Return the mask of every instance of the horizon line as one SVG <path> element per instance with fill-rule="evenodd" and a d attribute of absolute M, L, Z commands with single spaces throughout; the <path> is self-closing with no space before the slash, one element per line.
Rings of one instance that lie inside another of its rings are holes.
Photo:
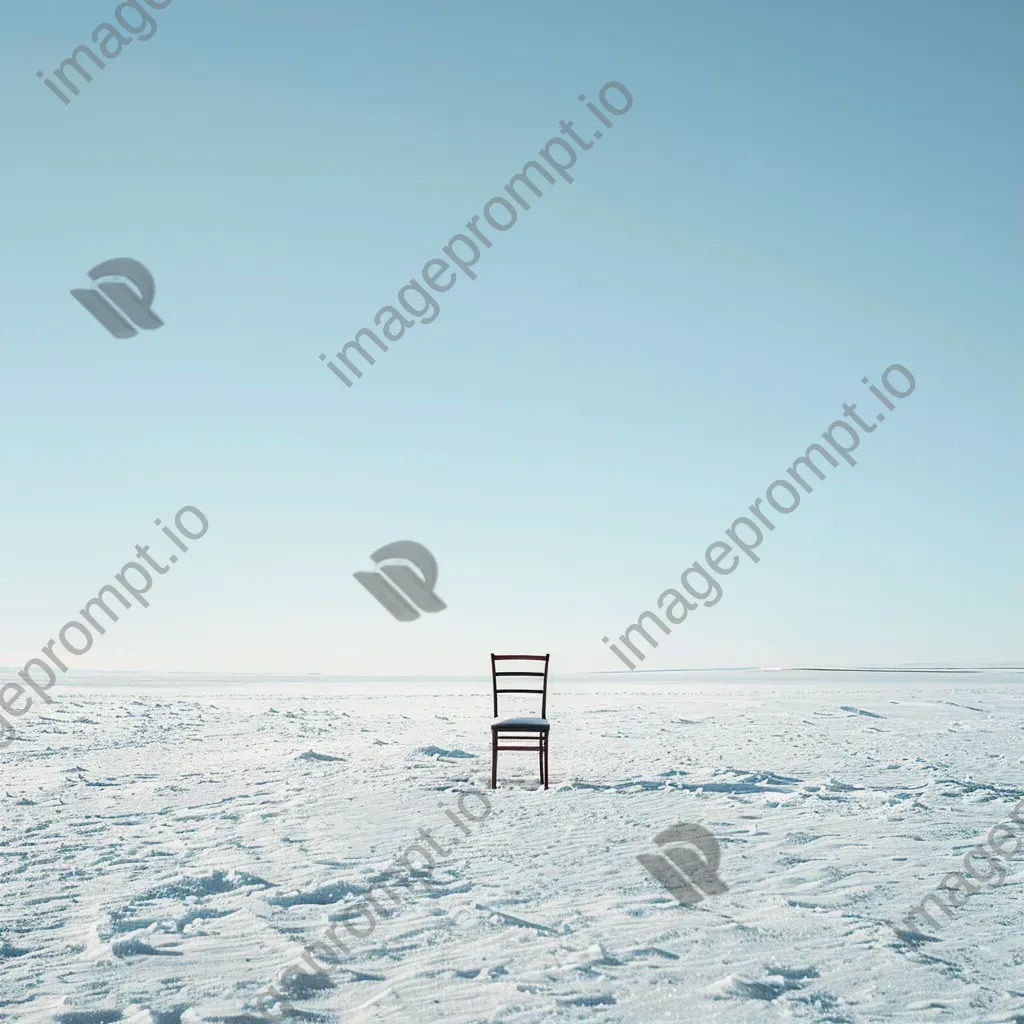
<path fill-rule="evenodd" d="M 563 677 L 604 675 L 629 676 L 640 674 L 694 674 L 714 672 L 849 672 L 908 674 L 923 673 L 969 674 L 990 671 L 1024 672 L 1024 665 L 1009 663 L 997 663 L 970 665 L 953 665 L 917 663 L 898 665 L 877 665 L 735 666 L 687 667 L 589 670 L 560 673 Z M 273 671 L 190 669 L 182 670 L 79 668 L 75 675 L 88 674 L 174 676 L 229 676 L 243 678 L 276 678 L 309 679 L 322 678 L 372 680 L 470 680 L 489 675 L 487 671 L 470 674 L 355 673 L 349 672 L 277 672 Z M 20 670 L 15 666 L 0 666 L 0 672 L 8 672 L 17 675 Z"/>

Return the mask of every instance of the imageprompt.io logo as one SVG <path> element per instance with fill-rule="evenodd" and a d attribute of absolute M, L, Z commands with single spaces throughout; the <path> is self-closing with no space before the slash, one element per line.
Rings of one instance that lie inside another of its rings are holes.
<path fill-rule="evenodd" d="M 379 568 L 379 572 L 355 572 L 354 576 L 376 599 L 388 611 L 399 621 L 411 621 L 420 617 L 420 612 L 437 613 L 448 607 L 434 592 L 438 576 L 437 562 L 425 547 L 413 541 L 398 541 L 384 546 L 372 553 L 371 558 Z M 381 564 L 387 560 L 395 560 L 400 564 Z M 404 563 L 412 563 L 419 574 L 415 572 Z"/>
<path fill-rule="evenodd" d="M 701 826 L 693 824 L 677 824 L 655 835 L 654 841 L 663 851 L 658 854 L 641 854 L 636 857 L 643 867 L 682 903 L 692 905 L 702 901 L 705 895 L 719 895 L 729 890 L 717 874 L 720 858 L 719 844 L 713 835 Z"/>
<path fill-rule="evenodd" d="M 106 277 L 119 277 L 127 279 L 134 288 L 120 281 L 98 283 L 98 289 L 73 289 L 70 294 L 116 338 L 123 339 L 134 337 L 138 333 L 136 329 L 152 330 L 163 326 L 163 321 L 150 309 L 155 296 L 155 283 L 153 277 L 145 266 L 131 258 L 116 258 L 97 265 L 87 273 L 94 282 Z"/>

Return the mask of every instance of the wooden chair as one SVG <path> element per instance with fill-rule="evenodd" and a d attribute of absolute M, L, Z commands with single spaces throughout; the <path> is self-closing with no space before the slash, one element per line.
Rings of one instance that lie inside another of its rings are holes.
<path fill-rule="evenodd" d="M 548 758 L 550 726 L 546 717 L 546 705 L 549 659 L 551 655 L 498 655 L 491 653 L 494 718 L 491 725 L 492 741 L 492 790 L 497 786 L 497 764 L 499 751 L 514 751 L 539 752 L 540 777 L 544 789 L 548 789 Z M 518 693 L 541 694 L 541 718 L 517 717 L 499 718 L 498 694 Z M 510 677 L 539 677 L 542 681 L 542 689 L 498 687 L 499 677 Z M 497 663 L 510 661 L 529 662 L 543 662 L 543 671 L 511 670 L 499 670 Z M 525 741 L 536 736 L 537 745 L 517 746 L 501 745 L 501 739 Z"/>

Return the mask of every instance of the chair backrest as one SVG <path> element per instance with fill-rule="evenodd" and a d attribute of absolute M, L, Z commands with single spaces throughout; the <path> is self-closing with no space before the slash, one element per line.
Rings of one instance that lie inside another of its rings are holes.
<path fill-rule="evenodd" d="M 525 693 L 540 694 L 542 698 L 541 718 L 546 718 L 546 703 L 548 676 L 549 654 L 541 655 L 499 655 L 491 653 L 491 658 L 494 705 L 494 717 L 498 718 L 498 693 Z M 499 677 L 541 678 L 541 688 L 523 688 L 499 686 Z M 498 663 L 517 662 L 543 662 L 543 671 L 521 669 L 499 670 Z"/>

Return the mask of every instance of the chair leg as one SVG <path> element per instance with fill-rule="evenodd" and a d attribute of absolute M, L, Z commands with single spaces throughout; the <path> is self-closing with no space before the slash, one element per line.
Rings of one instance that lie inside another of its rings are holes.
<path fill-rule="evenodd" d="M 544 779 L 544 741 L 543 734 L 540 733 L 538 747 L 540 782 L 543 783 Z"/>
<path fill-rule="evenodd" d="M 496 790 L 498 749 L 497 735 L 492 732 L 492 767 L 491 788 Z"/>
<path fill-rule="evenodd" d="M 546 736 L 544 746 L 544 789 L 548 790 L 549 770 L 549 736 Z"/>

